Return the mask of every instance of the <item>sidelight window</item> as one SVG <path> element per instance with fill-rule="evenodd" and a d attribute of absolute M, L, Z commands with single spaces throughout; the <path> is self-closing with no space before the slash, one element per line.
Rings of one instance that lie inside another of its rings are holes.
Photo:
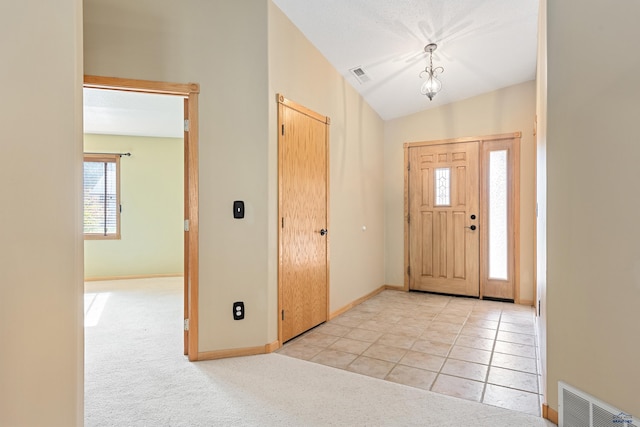
<path fill-rule="evenodd" d="M 506 280 L 509 278 L 508 273 L 508 249 L 509 245 L 508 230 L 508 199 L 507 150 L 500 150 L 489 152 L 489 181 L 488 206 L 489 224 L 488 228 L 489 248 L 488 254 L 489 262 L 489 278 Z"/>

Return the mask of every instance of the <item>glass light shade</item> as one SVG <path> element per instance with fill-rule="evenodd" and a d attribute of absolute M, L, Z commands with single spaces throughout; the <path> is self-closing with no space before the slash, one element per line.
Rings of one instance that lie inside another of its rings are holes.
<path fill-rule="evenodd" d="M 431 101 L 435 95 L 441 90 L 442 84 L 433 74 L 429 74 L 429 76 L 423 84 L 421 88 L 421 93 L 427 96 Z"/>

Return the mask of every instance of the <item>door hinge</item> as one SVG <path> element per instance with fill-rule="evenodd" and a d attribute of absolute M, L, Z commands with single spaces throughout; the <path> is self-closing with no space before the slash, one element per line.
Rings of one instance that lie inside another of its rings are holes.
<path fill-rule="evenodd" d="M 190 130 L 190 123 L 189 119 L 185 119 L 184 122 L 184 132 L 189 132 Z"/>
<path fill-rule="evenodd" d="M 184 331 L 189 331 L 189 319 L 187 318 L 188 319 L 184 319 Z"/>
<path fill-rule="evenodd" d="M 122 206 L 120 203 L 119 208 L 119 212 L 122 213 Z"/>
<path fill-rule="evenodd" d="M 284 228 L 284 217 L 282 217 L 281 220 L 281 228 Z"/>
<path fill-rule="evenodd" d="M 189 221 L 190 220 L 186 219 L 184 221 L 184 231 L 187 232 L 189 231 Z"/>
<path fill-rule="evenodd" d="M 281 126 L 281 133 L 284 137 L 285 131 L 285 127 L 283 123 Z"/>
<path fill-rule="evenodd" d="M 410 266 L 407 266 L 407 275 L 411 276 L 409 275 L 411 275 L 411 270 Z"/>
<path fill-rule="evenodd" d="M 407 170 L 410 171 L 410 163 L 408 163 L 407 166 Z"/>
<path fill-rule="evenodd" d="M 284 310 L 282 310 L 281 313 L 281 318 L 284 322 L 285 317 Z"/>
<path fill-rule="evenodd" d="M 538 317 L 542 316 L 541 315 L 541 301 L 539 298 L 538 303 Z"/>
<path fill-rule="evenodd" d="M 407 215 L 407 223 L 410 223 L 410 215 Z"/>

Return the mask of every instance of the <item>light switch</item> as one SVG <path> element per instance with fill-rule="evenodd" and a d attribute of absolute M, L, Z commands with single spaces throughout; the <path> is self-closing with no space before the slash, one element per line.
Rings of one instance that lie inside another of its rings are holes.
<path fill-rule="evenodd" d="M 240 219 L 244 218 L 244 214 L 245 210 L 244 203 L 243 201 L 234 201 L 233 206 L 233 214 L 234 218 L 239 219 Z"/>

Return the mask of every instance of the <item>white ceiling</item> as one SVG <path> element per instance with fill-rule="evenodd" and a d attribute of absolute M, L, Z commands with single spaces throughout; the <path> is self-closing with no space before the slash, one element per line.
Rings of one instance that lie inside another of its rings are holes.
<path fill-rule="evenodd" d="M 272 0 L 310 41 L 351 84 L 383 119 L 388 120 L 534 79 L 536 62 L 538 0 Z M 421 80 L 419 74 L 427 65 L 428 57 L 423 48 L 429 43 L 438 43 L 438 48 L 434 54 L 434 66 L 443 66 L 445 71 L 440 76 L 443 88 L 432 101 L 420 93 Z M 348 71 L 360 66 L 372 80 L 361 85 Z"/>
<path fill-rule="evenodd" d="M 84 88 L 84 133 L 163 137 L 173 137 L 182 138 L 184 134 L 184 126 L 183 122 L 184 112 L 183 97 L 179 96 L 151 94 Z"/>
<path fill-rule="evenodd" d="M 534 79 L 536 64 L 538 0 L 272 0 L 385 121 Z M 84 89 L 84 133 L 183 137 L 183 97 L 91 89 Z M 434 54 L 434 66 L 445 67 L 440 77 L 442 89 L 432 101 L 419 93 L 423 81 L 418 75 L 427 66 L 428 56 L 424 51 L 424 45 L 437 42 L 438 48 Z M 370 80 L 361 84 L 348 70 L 359 67 L 365 71 Z"/>

